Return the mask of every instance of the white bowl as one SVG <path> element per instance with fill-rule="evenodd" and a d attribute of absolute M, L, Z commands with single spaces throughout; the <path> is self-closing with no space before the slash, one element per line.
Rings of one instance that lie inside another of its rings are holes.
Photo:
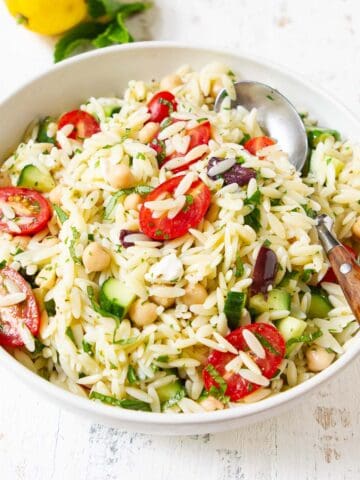
<path fill-rule="evenodd" d="M 113 47 L 88 53 L 61 63 L 22 87 L 0 105 L 0 159 L 4 158 L 19 142 L 26 126 L 36 117 L 47 115 L 56 115 L 77 105 L 91 96 L 109 96 L 122 93 L 129 79 L 157 80 L 186 62 L 196 69 L 212 61 L 225 62 L 241 78 L 262 81 L 278 89 L 298 107 L 309 111 L 312 117 L 319 119 L 321 125 L 338 129 L 347 138 L 355 137 L 360 128 L 358 120 L 344 107 L 330 96 L 307 82 L 267 62 L 252 59 L 242 55 L 205 48 L 199 48 L 169 43 L 149 42 Z M 341 371 L 360 351 L 360 342 L 355 342 L 334 364 L 309 380 L 289 390 L 254 404 L 244 404 L 236 408 L 208 413 L 176 415 L 140 412 L 111 407 L 81 398 L 63 390 L 29 371 L 0 347 L 0 363 L 34 390 L 63 407 L 101 422 L 139 432 L 171 435 L 198 434 L 233 429 L 280 413 Z"/>

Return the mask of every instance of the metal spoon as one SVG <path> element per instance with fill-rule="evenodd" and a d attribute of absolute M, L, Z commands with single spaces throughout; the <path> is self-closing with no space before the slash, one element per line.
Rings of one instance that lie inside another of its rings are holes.
<path fill-rule="evenodd" d="M 263 83 L 252 81 L 241 81 L 234 84 L 236 95 L 236 100 L 231 101 L 231 108 L 235 108 L 238 105 L 244 106 L 248 111 L 255 107 L 257 110 L 257 119 L 261 127 L 265 134 L 275 139 L 282 150 L 289 154 L 289 161 L 294 165 L 297 170 L 301 171 L 305 163 L 307 157 L 308 147 L 307 137 L 304 125 L 299 115 L 294 106 L 290 103 L 288 99 L 275 89 Z M 219 112 L 223 101 L 227 94 L 224 88 L 218 95 L 215 102 L 215 111 Z"/>
<path fill-rule="evenodd" d="M 301 172 L 307 158 L 308 146 L 307 137 L 304 125 L 294 106 L 281 93 L 269 86 L 259 82 L 249 81 L 242 81 L 234 84 L 237 98 L 231 102 L 231 108 L 238 106 L 243 106 L 248 110 L 257 108 L 257 119 L 263 131 L 269 136 L 275 139 L 282 150 L 289 154 L 289 161 Z M 356 318 L 360 323 L 360 268 L 352 256 L 336 238 L 332 233 L 333 220 L 328 215 L 321 215 L 316 218 L 316 226 L 319 238 L 339 283 L 350 306 Z M 227 94 L 224 88 L 218 95 L 215 102 L 215 109 L 218 113 L 222 104 Z"/>

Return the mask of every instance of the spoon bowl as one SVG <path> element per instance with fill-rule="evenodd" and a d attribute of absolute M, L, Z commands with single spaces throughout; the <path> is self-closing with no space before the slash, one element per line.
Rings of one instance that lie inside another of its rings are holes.
<path fill-rule="evenodd" d="M 305 128 L 300 116 L 288 99 L 275 89 L 263 83 L 252 81 L 241 81 L 234 83 L 237 98 L 231 101 L 231 108 L 236 108 L 239 104 L 250 111 L 255 107 L 257 110 L 257 119 L 265 134 L 275 139 L 282 150 L 289 154 L 289 160 L 295 167 L 298 171 L 302 170 L 306 160 L 308 151 L 308 144 Z M 226 95 L 225 88 L 218 95 L 215 102 L 215 110 L 218 112 Z"/>

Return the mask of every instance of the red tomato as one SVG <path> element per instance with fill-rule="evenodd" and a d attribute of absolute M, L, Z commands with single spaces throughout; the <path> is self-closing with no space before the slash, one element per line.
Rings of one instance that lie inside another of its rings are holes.
<path fill-rule="evenodd" d="M 244 148 L 250 153 L 253 155 L 256 155 L 258 151 L 268 146 L 274 145 L 275 143 L 272 139 L 266 136 L 262 136 L 258 137 L 255 137 L 249 140 L 244 144 Z"/>
<path fill-rule="evenodd" d="M 148 104 L 149 113 L 151 114 L 149 121 L 156 122 L 160 122 L 167 117 L 174 111 L 176 111 L 177 107 L 177 103 L 174 95 L 167 91 L 161 91 L 153 96 Z"/>
<path fill-rule="evenodd" d="M 209 121 L 207 121 L 190 130 L 186 133 L 190 136 L 189 146 L 185 154 L 180 154 L 176 152 L 166 158 L 164 164 L 168 161 L 173 158 L 185 156 L 187 152 L 199 145 L 208 144 L 211 137 L 211 126 Z M 172 172 L 177 173 L 181 171 L 187 170 L 190 165 L 198 161 L 202 157 L 199 157 L 178 168 L 172 169 Z"/>
<path fill-rule="evenodd" d="M 320 283 L 323 282 L 339 283 L 332 268 L 330 266 L 329 268 L 327 271 L 327 272 L 323 278 Z M 357 258 L 357 254 L 356 253 L 351 247 L 347 245 L 343 245 L 353 257 L 355 259 Z"/>
<path fill-rule="evenodd" d="M 273 325 L 262 323 L 257 323 L 241 327 L 231 332 L 226 338 L 236 349 L 244 351 L 248 353 L 259 367 L 263 376 L 270 379 L 274 376 L 285 354 L 285 341 L 277 329 Z M 227 383 L 227 387 L 225 395 L 229 396 L 231 401 L 237 401 L 260 388 L 260 386 L 252 383 L 235 373 L 227 372 L 224 367 L 236 356 L 234 354 L 226 352 L 226 353 L 214 350 L 210 355 L 207 364 L 212 365 Z M 254 333 L 261 342 L 266 353 L 265 359 L 258 358 L 248 347 L 243 336 L 243 332 L 245 329 Z M 220 387 L 205 367 L 203 371 L 203 376 L 205 387 L 208 391 L 213 386 L 217 388 Z"/>
<path fill-rule="evenodd" d="M 145 202 L 156 200 L 165 193 L 172 194 L 184 176 L 176 176 L 159 185 L 157 188 L 147 195 L 141 208 L 139 218 L 141 231 L 154 240 L 166 240 L 180 237 L 187 233 L 189 229 L 197 226 L 204 216 L 210 204 L 211 196 L 209 188 L 200 180 L 195 180 L 186 194 L 187 198 L 190 200 L 180 212 L 172 219 L 167 218 L 166 212 L 159 218 L 153 218 L 151 210 L 145 206 Z"/>
<path fill-rule="evenodd" d="M 0 189 L 0 202 L 4 203 L 10 206 L 15 213 L 15 218 L 11 220 L 20 228 L 20 233 L 5 221 L 6 219 L 0 209 L 0 230 L 4 231 L 13 235 L 31 235 L 36 233 L 45 228 L 52 214 L 49 202 L 37 191 L 25 188 L 15 187 L 5 187 Z"/>
<path fill-rule="evenodd" d="M 26 294 L 26 299 L 22 303 L 7 307 L 0 307 L 0 345 L 14 347 L 19 347 L 25 345 L 19 332 L 19 326 L 24 323 L 34 336 L 38 335 L 40 324 L 40 312 L 35 298 L 30 286 L 18 272 L 8 267 L 0 269 L 0 293 L 3 295 L 8 292 L 5 286 L 5 280 L 7 279 L 15 283 L 19 290 Z"/>
<path fill-rule="evenodd" d="M 74 111 L 67 112 L 61 116 L 58 122 L 58 129 L 70 124 L 74 126 L 74 128 L 67 138 L 76 139 L 82 139 L 90 137 L 94 134 L 100 132 L 100 126 L 97 120 L 93 116 L 86 112 L 81 110 L 72 110 Z"/>

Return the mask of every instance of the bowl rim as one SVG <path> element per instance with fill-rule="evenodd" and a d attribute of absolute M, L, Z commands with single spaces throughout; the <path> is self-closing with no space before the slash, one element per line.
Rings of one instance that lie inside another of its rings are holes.
<path fill-rule="evenodd" d="M 95 414 L 111 422 L 115 420 L 129 424 L 166 425 L 208 425 L 259 416 L 271 410 L 293 403 L 338 374 L 360 353 L 360 341 L 357 345 L 353 345 L 347 350 L 332 364 L 324 370 L 304 382 L 278 394 L 272 395 L 258 402 L 246 404 L 242 403 L 237 407 L 211 412 L 171 414 L 138 411 L 115 408 L 81 397 L 54 384 L 44 379 L 24 366 L 2 347 L 0 347 L 0 366 L 7 368 L 17 377 L 34 390 L 53 401 L 57 400 L 64 408 L 73 408 L 82 413 Z M 70 65 L 85 62 L 90 58 L 111 55 L 115 52 L 154 49 L 186 49 L 233 56 L 269 69 L 301 83 L 307 88 L 320 95 L 350 117 L 352 121 L 360 127 L 360 121 L 352 111 L 328 92 L 302 76 L 275 62 L 267 60 L 256 55 L 250 55 L 238 49 L 210 47 L 200 44 L 188 44 L 184 42 L 160 41 L 146 41 L 108 47 L 104 49 L 94 50 L 66 60 L 52 66 L 24 83 L 0 102 L 0 111 L 4 103 L 13 98 L 24 89 L 49 75 Z"/>

